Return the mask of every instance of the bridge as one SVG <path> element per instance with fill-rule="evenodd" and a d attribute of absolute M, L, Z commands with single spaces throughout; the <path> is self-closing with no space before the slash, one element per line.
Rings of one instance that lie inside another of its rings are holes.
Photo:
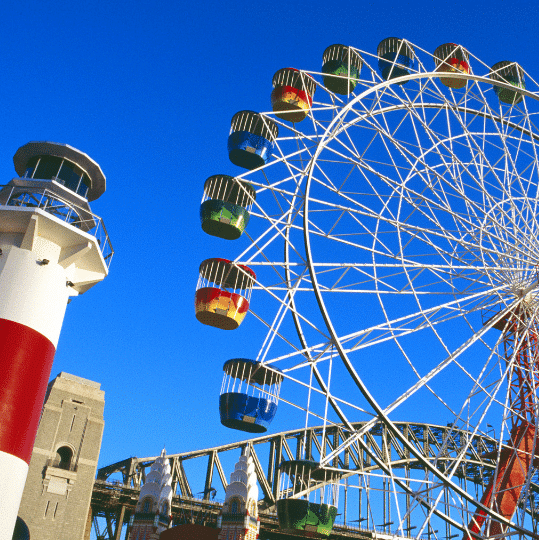
<path fill-rule="evenodd" d="M 450 540 L 462 535 L 463 510 L 450 500 L 443 502 L 445 514 L 455 519 L 443 520 L 432 515 L 425 527 L 425 508 L 420 502 L 440 495 L 443 486 L 429 486 L 397 492 L 391 478 L 381 473 L 380 460 L 410 486 L 425 484 L 426 468 L 401 444 L 383 424 L 379 423 L 362 435 L 364 444 L 352 443 L 336 454 L 331 466 L 344 470 L 340 484 L 339 513 L 331 538 L 405 538 L 413 532 L 415 537 Z M 322 452 L 326 455 L 343 445 L 351 435 L 340 424 L 287 431 L 212 448 L 169 455 L 171 467 L 173 493 L 172 512 L 174 524 L 191 523 L 215 526 L 230 475 L 242 450 L 249 446 L 262 496 L 259 502 L 261 525 L 260 540 L 295 538 L 302 535 L 279 531 L 275 507 L 278 491 L 280 461 L 307 458 L 318 459 Z M 469 491 L 471 486 L 479 494 L 490 479 L 495 464 L 491 456 L 496 447 L 496 440 L 482 435 L 475 435 L 446 426 L 402 422 L 396 424 L 401 433 L 420 451 L 423 457 L 444 471 L 454 468 L 453 478 Z M 158 456 L 142 458 L 132 457 L 99 469 L 93 490 L 91 508 L 94 532 L 98 540 L 120 540 L 127 537 L 127 524 L 134 511 L 146 473 Z M 463 458 L 462 447 L 472 439 Z M 360 430 L 364 423 L 356 423 L 353 428 Z M 535 482 L 530 489 L 539 491 Z"/>

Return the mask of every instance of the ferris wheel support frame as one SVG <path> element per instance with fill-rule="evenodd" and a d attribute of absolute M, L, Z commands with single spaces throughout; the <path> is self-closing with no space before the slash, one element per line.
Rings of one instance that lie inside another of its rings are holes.
<path fill-rule="evenodd" d="M 509 365 L 511 358 L 517 358 L 516 367 L 509 375 L 510 409 L 513 413 L 511 417 L 512 427 L 509 434 L 512 450 L 509 448 L 499 451 L 500 464 L 496 475 L 492 477 L 481 499 L 482 505 L 492 501 L 501 512 L 507 515 L 512 514 L 524 487 L 521 479 L 526 479 L 529 470 L 537 458 L 537 448 L 534 454 L 529 451 L 536 445 L 536 427 L 532 420 L 535 414 L 530 396 L 539 388 L 539 380 L 528 381 L 528 377 L 533 379 L 533 367 L 537 366 L 538 360 L 537 346 L 538 338 L 536 330 L 524 329 L 519 314 L 512 313 L 512 320 L 506 322 L 510 328 L 503 328 L 506 360 Z M 469 528 L 472 533 L 479 533 L 486 519 L 482 510 L 478 509 L 469 524 Z M 504 533 L 498 522 L 493 522 L 490 526 L 489 535 L 503 535 Z M 524 334 L 521 338 L 521 342 L 517 343 L 519 330 Z M 526 371 L 531 373 L 530 377 L 525 376 Z M 520 483 L 514 484 L 514 479 Z M 465 540 L 471 540 L 468 535 Z"/>

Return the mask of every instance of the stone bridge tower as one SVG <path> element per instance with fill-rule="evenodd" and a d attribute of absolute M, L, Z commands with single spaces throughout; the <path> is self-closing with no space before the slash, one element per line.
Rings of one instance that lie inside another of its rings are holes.
<path fill-rule="evenodd" d="M 30 463 L 28 474 L 18 515 L 26 522 L 32 540 L 80 540 L 89 539 L 91 526 L 90 504 L 103 432 L 104 393 L 98 383 L 62 372 L 49 383 Z"/>

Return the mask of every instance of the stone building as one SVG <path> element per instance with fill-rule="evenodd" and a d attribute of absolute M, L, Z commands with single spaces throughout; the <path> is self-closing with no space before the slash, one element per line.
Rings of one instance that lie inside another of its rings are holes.
<path fill-rule="evenodd" d="M 104 393 L 100 388 L 100 384 L 63 372 L 49 383 L 38 430 L 19 512 L 19 516 L 28 526 L 32 540 L 89 540 L 91 525 L 90 503 L 103 432 Z"/>

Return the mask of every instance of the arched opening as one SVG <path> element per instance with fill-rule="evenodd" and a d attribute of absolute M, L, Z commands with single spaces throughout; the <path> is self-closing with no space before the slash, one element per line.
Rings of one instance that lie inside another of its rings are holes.
<path fill-rule="evenodd" d="M 229 506 L 229 512 L 232 513 L 239 513 L 241 510 L 241 501 L 236 497 L 230 499 Z"/>
<path fill-rule="evenodd" d="M 142 513 L 147 513 L 151 512 L 152 508 L 152 499 L 148 497 L 143 500 L 141 509 Z"/>
<path fill-rule="evenodd" d="M 70 470 L 72 463 L 73 453 L 71 449 L 67 446 L 63 446 L 58 449 L 54 461 L 54 466 L 61 469 Z"/>
<path fill-rule="evenodd" d="M 164 516 L 168 516 L 169 512 L 169 506 L 167 501 L 164 501 L 161 506 L 161 509 L 160 514 Z"/>

